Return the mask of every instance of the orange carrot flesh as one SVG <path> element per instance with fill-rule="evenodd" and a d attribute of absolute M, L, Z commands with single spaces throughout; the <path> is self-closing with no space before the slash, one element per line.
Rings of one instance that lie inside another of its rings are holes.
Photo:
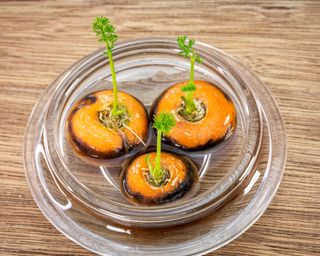
<path fill-rule="evenodd" d="M 111 129 L 103 125 L 100 121 L 97 113 L 106 107 L 112 105 L 113 99 L 113 94 L 111 90 L 104 90 L 89 95 L 77 103 L 74 109 L 71 113 L 68 120 L 70 137 L 74 145 L 83 145 L 83 147 L 88 149 L 87 152 L 81 152 L 83 153 L 96 152 L 96 157 L 103 156 L 114 156 L 121 152 L 125 152 L 124 145 L 126 143 L 130 146 L 134 146 L 140 143 L 140 139 L 145 140 L 148 130 L 148 120 L 146 111 L 143 105 L 131 95 L 122 92 L 118 92 L 118 99 L 120 104 L 126 108 L 129 116 L 129 120 L 125 127 L 119 132 Z M 94 100 L 86 100 L 86 98 L 92 99 Z M 90 154 L 94 156 L 94 153 Z"/>
<path fill-rule="evenodd" d="M 233 130 L 236 124 L 236 112 L 233 103 L 229 100 L 226 97 L 218 88 L 207 82 L 203 81 L 194 81 L 197 89 L 194 92 L 194 99 L 201 99 L 206 108 L 206 114 L 203 119 L 195 122 L 189 122 L 179 115 L 176 110 L 181 106 L 182 102 L 181 96 L 185 94 L 181 91 L 181 87 L 185 86 L 188 82 L 178 83 L 167 90 L 159 101 L 156 107 L 156 113 L 167 112 L 173 112 L 176 118 L 176 124 L 166 136 L 170 140 L 184 148 L 189 149 L 200 148 L 212 142 L 216 142 L 224 138 L 228 131 Z"/>
<path fill-rule="evenodd" d="M 177 155 L 166 152 L 161 152 L 161 164 L 169 173 L 169 177 L 167 182 L 160 186 L 155 186 L 149 183 L 147 180 L 146 172 L 148 172 L 148 166 L 146 158 L 149 153 L 151 163 L 153 163 L 156 156 L 155 152 L 141 154 L 131 162 L 126 171 L 124 179 L 126 193 L 133 199 L 135 199 L 143 203 L 160 203 L 166 200 L 170 200 L 170 195 L 179 194 L 181 189 L 185 189 L 184 187 L 190 188 L 194 175 L 189 172 L 194 171 Z"/>

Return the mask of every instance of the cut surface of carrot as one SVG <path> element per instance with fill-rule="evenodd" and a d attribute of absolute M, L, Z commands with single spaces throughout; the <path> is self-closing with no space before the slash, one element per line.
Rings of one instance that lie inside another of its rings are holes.
<path fill-rule="evenodd" d="M 123 177 L 123 186 L 126 194 L 134 201 L 143 204 L 159 204 L 176 200 L 181 197 L 189 191 L 194 181 L 197 180 L 197 174 L 194 165 L 187 162 L 181 157 L 175 154 L 167 152 L 161 152 L 161 165 L 168 173 L 167 181 L 162 185 L 156 187 L 148 182 L 148 175 L 149 170 L 146 158 L 149 153 L 151 163 L 153 163 L 156 156 L 156 152 L 151 152 L 142 154 L 136 157 L 128 166 Z"/>
<path fill-rule="evenodd" d="M 118 92 L 118 98 L 119 104 L 125 108 L 129 117 L 125 126 L 117 130 L 106 127 L 99 119 L 99 112 L 112 105 L 113 99 L 113 94 L 112 90 L 103 90 L 91 94 L 85 97 L 77 103 L 69 115 L 67 123 L 67 135 L 69 139 L 78 152 L 98 158 L 113 158 L 128 152 L 133 147 L 141 143 L 141 141 L 145 141 L 148 133 L 148 119 L 145 107 L 134 97 L 124 92 Z"/>
<path fill-rule="evenodd" d="M 164 138 L 164 140 L 181 148 L 194 150 L 206 148 L 230 136 L 235 128 L 236 124 L 236 112 L 233 102 L 226 97 L 224 93 L 215 86 L 207 82 L 197 80 L 195 81 L 196 89 L 193 95 L 195 100 L 201 101 L 205 108 L 206 113 L 201 120 L 194 122 L 187 121 L 177 111 L 184 102 L 181 98 L 184 94 L 180 89 L 188 83 L 188 81 L 176 84 L 169 88 L 161 95 L 154 108 L 155 115 L 162 112 L 170 112 L 174 114 L 176 120 L 176 124 Z"/>

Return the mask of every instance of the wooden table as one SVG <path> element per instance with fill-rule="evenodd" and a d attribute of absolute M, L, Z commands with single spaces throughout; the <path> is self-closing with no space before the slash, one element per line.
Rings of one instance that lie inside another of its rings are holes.
<path fill-rule="evenodd" d="M 98 47 L 95 36 L 91 31 L 91 22 L 96 15 L 108 15 L 117 27 L 121 40 L 160 35 L 171 36 L 186 34 L 196 39 L 216 46 L 233 55 L 255 72 L 272 92 L 279 106 L 286 124 L 288 139 L 288 159 L 284 179 L 273 202 L 265 214 L 254 226 L 238 239 L 218 251 L 214 255 L 320 255 L 320 81 L 320 2 L 316 1 L 180 1 L 118 1 L 85 1 L 55 2 L 45 1 L 1 1 L 0 6 L 0 152 L 0 255 L 92 255 L 60 234 L 41 213 L 34 202 L 28 189 L 24 173 L 22 159 L 23 136 L 28 117 L 35 103 L 43 91 L 54 79 L 62 71 L 78 59 L 90 53 Z"/>

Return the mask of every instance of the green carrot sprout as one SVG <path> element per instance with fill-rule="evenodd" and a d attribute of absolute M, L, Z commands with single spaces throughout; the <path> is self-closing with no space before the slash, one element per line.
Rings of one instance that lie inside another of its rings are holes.
<path fill-rule="evenodd" d="M 178 47 L 179 46 L 181 50 L 178 55 L 188 58 L 190 58 L 190 78 L 188 84 L 181 88 L 181 90 L 186 93 L 185 94 L 182 98 L 185 104 L 185 115 L 189 115 L 196 110 L 196 106 L 193 99 L 193 93 L 196 89 L 196 87 L 194 81 L 194 66 L 195 62 L 202 63 L 202 61 L 201 57 L 194 52 L 193 46 L 195 42 L 196 41 L 192 39 L 188 39 L 187 36 L 181 36 L 177 38 Z"/>
<path fill-rule="evenodd" d="M 99 41 L 105 43 L 106 50 L 105 53 L 106 55 L 109 59 L 111 74 L 112 74 L 113 92 L 114 100 L 113 99 L 112 115 L 120 115 L 124 113 L 125 109 L 120 106 L 119 105 L 118 100 L 116 75 L 115 70 L 112 53 L 112 49 L 114 46 L 118 38 L 115 27 L 110 22 L 109 18 L 105 17 L 96 17 L 94 21 L 92 26 L 93 30 L 98 38 Z"/>
<path fill-rule="evenodd" d="M 155 116 L 154 117 L 154 121 L 153 126 L 157 131 L 157 148 L 155 162 L 155 166 L 153 166 L 150 162 L 150 155 L 147 155 L 147 161 L 151 176 L 151 177 L 156 184 L 159 185 L 163 182 L 163 179 L 165 175 L 165 171 L 161 166 L 161 141 L 162 135 L 166 134 L 175 126 L 176 122 L 174 117 L 172 113 L 160 113 L 159 115 Z"/>

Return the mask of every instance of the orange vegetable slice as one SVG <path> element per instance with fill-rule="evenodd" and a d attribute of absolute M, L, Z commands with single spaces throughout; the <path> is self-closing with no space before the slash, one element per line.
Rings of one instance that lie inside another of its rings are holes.
<path fill-rule="evenodd" d="M 236 112 L 233 102 L 226 97 L 224 93 L 215 86 L 205 81 L 195 81 L 196 89 L 194 92 L 194 99 L 202 101 L 205 107 L 205 116 L 200 120 L 195 122 L 191 122 L 184 119 L 177 111 L 181 106 L 183 102 L 181 98 L 185 93 L 181 91 L 181 87 L 185 86 L 189 82 L 185 81 L 174 85 L 168 89 L 161 95 L 154 108 L 155 112 L 153 113 L 156 115 L 162 112 L 169 112 L 173 113 L 176 119 L 176 124 L 163 139 L 169 143 L 187 150 L 200 150 L 205 149 L 229 137 L 234 131 L 236 124 Z"/>
<path fill-rule="evenodd" d="M 153 163 L 156 156 L 155 152 L 140 154 L 134 159 L 131 162 L 124 171 L 122 176 L 124 193 L 134 202 L 140 204 L 160 204 L 173 201 L 185 195 L 191 188 L 193 184 L 197 179 L 197 173 L 196 168 L 192 162 L 187 161 L 182 157 L 172 153 L 166 152 L 161 152 L 161 166 L 166 169 L 169 174 L 167 180 L 163 185 L 157 186 L 151 184 L 148 180 L 148 175 L 149 170 L 146 158 L 149 153 L 151 163 Z"/>
<path fill-rule="evenodd" d="M 126 108 L 129 118 L 125 126 L 118 130 L 116 130 L 106 127 L 99 119 L 99 111 L 104 110 L 106 106 L 111 106 L 113 101 L 113 94 L 112 90 L 103 90 L 88 95 L 78 102 L 73 109 L 70 114 L 67 121 L 67 136 L 73 147 L 78 152 L 96 158 L 108 159 L 117 157 L 130 151 L 135 146 L 146 140 L 148 132 L 148 117 L 145 107 L 135 97 L 123 92 L 118 92 L 118 100 L 120 105 Z"/>

